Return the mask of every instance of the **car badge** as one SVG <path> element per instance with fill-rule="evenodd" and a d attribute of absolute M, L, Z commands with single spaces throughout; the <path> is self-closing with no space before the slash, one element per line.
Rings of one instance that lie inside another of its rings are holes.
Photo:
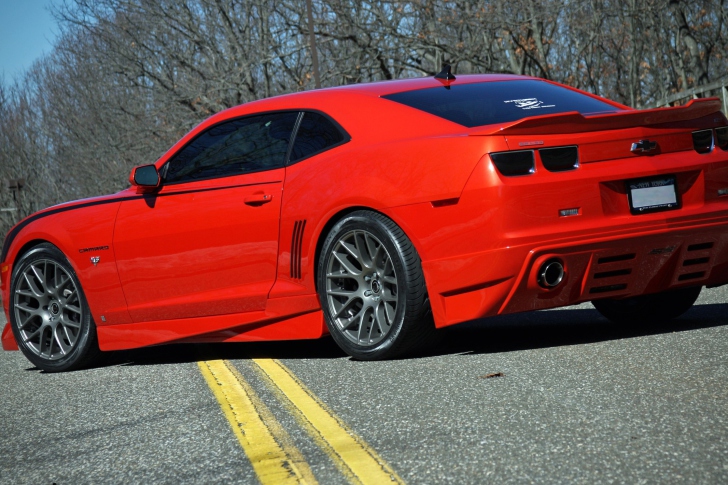
<path fill-rule="evenodd" d="M 90 259 L 94 266 L 96 266 L 100 260 L 100 257 L 98 256 L 92 256 Z"/>
<path fill-rule="evenodd" d="M 652 142 L 649 140 L 641 140 L 638 142 L 632 143 L 631 148 L 631 152 L 636 154 L 649 153 L 657 148 L 657 142 Z"/>

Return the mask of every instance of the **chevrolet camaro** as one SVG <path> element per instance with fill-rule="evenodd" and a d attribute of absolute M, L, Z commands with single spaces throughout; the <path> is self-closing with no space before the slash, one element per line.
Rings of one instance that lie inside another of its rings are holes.
<path fill-rule="evenodd" d="M 5 237 L 0 261 L 2 300 L 8 322 L 2 333 L 2 348 L 22 351 L 35 366 L 46 371 L 66 371 L 88 365 L 100 352 L 182 342 L 233 342 L 320 338 L 328 333 L 343 350 L 356 359 L 386 359 L 408 354 L 436 340 L 437 329 L 478 318 L 592 302 L 599 312 L 616 323 L 634 325 L 675 318 L 691 308 L 702 288 L 728 284 L 728 124 L 717 99 L 697 99 L 678 107 L 638 110 L 553 82 L 514 75 L 452 75 L 447 68 L 435 77 L 372 83 L 309 91 L 250 102 L 218 113 L 194 128 L 155 163 L 132 169 L 129 188 L 116 194 L 55 205 L 21 220 Z"/>

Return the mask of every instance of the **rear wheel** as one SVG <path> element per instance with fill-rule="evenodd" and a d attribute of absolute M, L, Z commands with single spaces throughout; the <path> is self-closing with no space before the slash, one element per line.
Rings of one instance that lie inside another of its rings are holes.
<path fill-rule="evenodd" d="M 421 348 L 434 340 L 435 333 L 419 257 L 410 240 L 394 222 L 382 215 L 371 211 L 357 211 L 346 216 L 332 228 L 322 247 L 318 268 L 318 286 L 321 303 L 330 333 L 339 346 L 352 357 L 365 360 L 394 358 Z"/>
<path fill-rule="evenodd" d="M 56 372 L 74 370 L 88 364 L 99 353 L 95 327 L 79 281 L 73 269 L 61 251 L 49 244 L 41 244 L 22 256 L 16 264 L 11 281 L 10 306 L 11 326 L 19 348 L 29 360 L 39 368 L 48 372 Z"/>
<path fill-rule="evenodd" d="M 698 286 L 673 290 L 665 292 L 621 299 L 605 299 L 591 301 L 595 308 L 604 316 L 613 322 L 622 324 L 645 323 L 656 323 L 670 320 L 678 317 L 691 308 L 700 294 L 702 287 Z"/>

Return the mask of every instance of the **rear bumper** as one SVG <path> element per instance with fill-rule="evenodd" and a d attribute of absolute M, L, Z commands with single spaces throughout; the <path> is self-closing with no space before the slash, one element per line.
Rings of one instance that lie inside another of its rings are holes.
<path fill-rule="evenodd" d="M 473 319 L 504 314 L 560 307 L 601 298 L 627 297 L 690 286 L 719 286 L 728 283 L 728 215 L 718 219 L 635 233 L 634 231 L 571 241 L 542 242 L 537 246 L 512 247 L 423 263 L 436 325 L 442 327 Z M 564 264 L 565 275 L 560 284 L 549 290 L 538 285 L 538 271 L 542 264 L 555 258 Z"/>

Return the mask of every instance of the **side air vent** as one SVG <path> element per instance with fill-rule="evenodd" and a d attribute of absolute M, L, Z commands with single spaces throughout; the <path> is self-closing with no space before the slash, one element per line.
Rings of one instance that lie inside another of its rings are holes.
<path fill-rule="evenodd" d="M 615 285 L 610 285 L 591 288 L 589 292 L 591 294 L 595 294 L 604 293 L 623 290 L 627 288 L 627 284 L 613 284 Z"/>
<path fill-rule="evenodd" d="M 531 174 L 535 172 L 534 154 L 532 150 L 515 151 L 495 153 L 491 153 L 490 156 L 496 167 L 500 173 L 506 176 L 519 176 Z"/>
<path fill-rule="evenodd" d="M 696 152 L 703 154 L 708 153 L 712 150 L 713 146 L 713 130 L 709 129 L 708 130 L 704 130 L 692 132 L 692 136 L 694 148 Z"/>
<path fill-rule="evenodd" d="M 691 252 L 696 251 L 711 249 L 713 246 L 713 242 L 708 242 L 704 243 L 690 245 L 688 246 L 687 251 Z"/>
<path fill-rule="evenodd" d="M 728 127 L 724 127 L 720 128 L 715 128 L 715 144 L 724 151 L 728 150 Z"/>
<path fill-rule="evenodd" d="M 598 259 L 598 264 L 604 264 L 623 261 L 634 260 L 637 254 L 632 253 L 628 253 L 630 254 L 625 254 L 613 256 L 603 257 Z"/>
<path fill-rule="evenodd" d="M 705 276 L 705 272 L 697 272 L 693 273 L 683 274 L 678 277 L 678 281 L 683 281 L 702 278 Z"/>
<path fill-rule="evenodd" d="M 706 264 L 710 262 L 710 258 L 708 257 L 704 257 L 702 258 L 688 259 L 683 262 L 683 266 L 692 266 L 697 265 Z"/>
<path fill-rule="evenodd" d="M 295 221 L 292 237 L 291 248 L 290 273 L 290 277 L 296 279 L 301 279 L 301 256 L 303 236 L 306 224 L 306 220 Z"/>
<path fill-rule="evenodd" d="M 573 170 L 579 167 L 578 152 L 576 145 L 571 147 L 547 148 L 539 149 L 539 155 L 544 166 L 548 171 L 555 172 L 559 172 Z"/>
<path fill-rule="evenodd" d="M 594 275 L 594 279 L 610 278 L 615 277 L 622 276 L 626 276 L 631 274 L 631 269 L 627 268 L 628 269 L 624 269 L 604 272 L 596 273 Z"/>

